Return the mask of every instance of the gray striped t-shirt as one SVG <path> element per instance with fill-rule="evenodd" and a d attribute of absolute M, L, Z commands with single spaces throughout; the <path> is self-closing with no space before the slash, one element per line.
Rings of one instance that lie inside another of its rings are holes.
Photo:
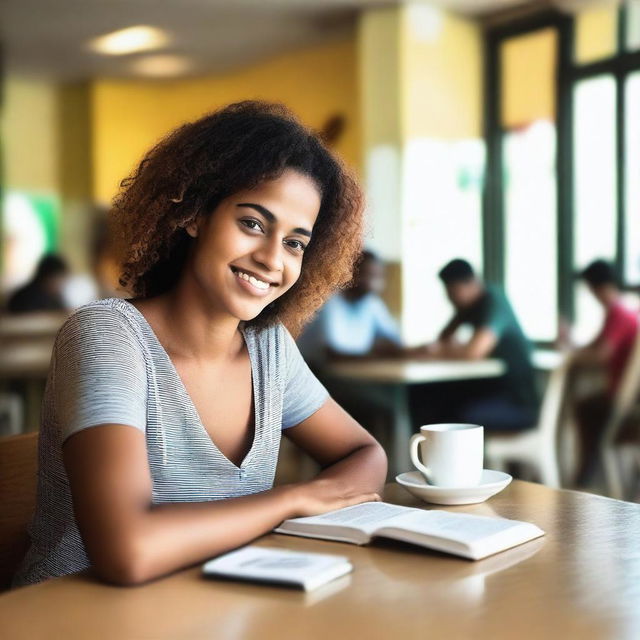
<path fill-rule="evenodd" d="M 65 323 L 56 337 L 42 408 L 40 439 L 37 506 L 29 531 L 32 543 L 14 579 L 14 585 L 27 584 L 85 569 L 90 566 L 74 516 L 71 496 L 62 458 L 62 443 L 73 433 L 92 426 L 108 423 L 131 425 L 145 433 L 154 504 L 218 500 L 260 492 L 272 488 L 282 429 L 296 425 L 317 411 L 327 399 L 327 391 L 309 370 L 287 330 L 281 325 L 261 330 L 245 328 L 243 332 L 251 363 L 255 413 L 255 433 L 252 447 L 239 467 L 227 459 L 217 448 L 199 419 L 197 411 L 168 355 L 144 317 L 133 305 L 123 299 L 110 298 L 91 303 L 77 310 Z"/>

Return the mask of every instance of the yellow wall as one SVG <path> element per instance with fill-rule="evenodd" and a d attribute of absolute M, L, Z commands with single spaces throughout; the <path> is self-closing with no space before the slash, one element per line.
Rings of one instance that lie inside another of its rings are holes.
<path fill-rule="evenodd" d="M 58 108 L 58 92 L 57 85 L 50 81 L 12 77 L 6 77 L 3 89 L 5 100 L 2 112 L 2 131 L 4 166 L 3 180 L 5 188 L 42 192 L 55 194 L 58 190 L 58 163 L 59 137 L 57 128 Z"/>
<path fill-rule="evenodd" d="M 388 264 L 387 286 L 384 294 L 385 300 L 395 315 L 400 315 L 402 306 L 400 261 L 401 253 L 401 238 L 400 209 L 402 194 L 402 132 L 401 13 L 397 7 L 384 7 L 361 12 L 358 22 L 358 62 L 361 102 L 363 175 L 367 199 L 367 232 L 365 238 L 368 248 L 375 250 Z"/>
<path fill-rule="evenodd" d="M 547 28 L 520 36 L 513 37 L 505 41 L 501 48 L 501 84 L 502 88 L 501 125 L 506 128 L 514 128 L 525 125 L 540 119 L 555 120 L 556 100 L 556 90 L 555 83 L 557 63 L 557 31 L 553 28 Z"/>
<path fill-rule="evenodd" d="M 89 84 L 85 82 L 59 85 L 59 110 L 58 129 L 60 137 L 60 155 L 58 161 L 59 189 L 62 213 L 60 221 L 60 248 L 72 267 L 78 271 L 90 271 L 92 246 L 90 242 L 97 213 L 92 205 L 91 129 L 90 116 L 90 106 L 91 96 Z"/>
<path fill-rule="evenodd" d="M 613 0 L 609 0 L 585 8 L 575 15 L 575 51 L 574 56 L 577 63 L 586 63 L 596 61 L 614 55 L 617 47 L 617 31 L 619 3 Z"/>
<path fill-rule="evenodd" d="M 349 165 L 360 166 L 360 132 L 356 42 L 350 40 L 286 54 L 236 72 L 202 78 L 163 82 L 102 80 L 94 82 L 92 99 L 93 105 L 92 121 L 93 131 L 94 193 L 99 201 L 108 202 L 116 192 L 119 182 L 135 165 L 150 146 L 172 128 L 225 104 L 242 99 L 258 98 L 284 102 L 309 126 L 319 129 L 330 116 L 341 112 L 346 118 L 346 129 L 336 148 Z"/>
<path fill-rule="evenodd" d="M 374 145 L 385 144 L 398 145 L 401 139 L 401 52 L 401 15 L 396 7 L 389 7 L 363 12 L 360 17 L 358 28 L 359 58 L 359 78 L 362 106 L 363 140 L 365 151 Z"/>
<path fill-rule="evenodd" d="M 480 29 L 476 23 L 428 5 L 410 3 L 403 12 L 403 59 L 404 137 L 408 139 L 421 137 L 443 139 L 473 138 L 482 136 L 482 107 L 483 103 L 482 74 L 482 37 Z"/>

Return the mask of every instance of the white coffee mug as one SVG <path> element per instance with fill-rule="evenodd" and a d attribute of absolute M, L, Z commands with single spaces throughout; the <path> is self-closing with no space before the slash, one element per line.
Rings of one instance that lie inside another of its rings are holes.
<path fill-rule="evenodd" d="M 472 487 L 480 483 L 483 467 L 483 427 L 478 425 L 446 423 L 442 424 L 423 425 L 420 429 L 420 433 L 413 436 L 410 443 L 410 456 L 415 467 L 422 473 L 429 484 L 450 488 Z M 418 455 L 418 445 L 420 445 L 422 461 Z"/>

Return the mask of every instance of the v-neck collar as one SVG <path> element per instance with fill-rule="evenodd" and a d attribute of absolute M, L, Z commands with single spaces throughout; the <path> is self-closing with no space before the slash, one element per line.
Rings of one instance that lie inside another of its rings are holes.
<path fill-rule="evenodd" d="M 254 430 L 252 444 L 239 466 L 230 460 L 218 447 L 207 430 L 204 426 L 194 402 L 188 392 L 185 385 L 168 353 L 160 341 L 154 330 L 142 312 L 128 300 L 122 299 L 142 323 L 161 352 L 186 399 L 188 407 L 198 425 L 201 437 L 205 438 L 217 455 L 236 470 L 243 470 L 253 457 L 262 429 L 259 423 L 259 402 L 258 391 L 256 383 L 258 367 L 255 361 L 256 355 L 251 347 L 254 343 L 254 337 L 252 331 L 240 326 L 239 329 L 247 349 L 250 361 L 252 390 Z"/>

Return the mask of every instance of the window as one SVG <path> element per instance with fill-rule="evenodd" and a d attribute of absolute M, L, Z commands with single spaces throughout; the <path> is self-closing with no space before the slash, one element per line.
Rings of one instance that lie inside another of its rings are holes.
<path fill-rule="evenodd" d="M 627 51 L 632 51 L 640 49 L 640 0 L 628 0 L 626 4 L 626 26 L 625 43 Z"/>
<path fill-rule="evenodd" d="M 557 51 L 557 34 L 555 28 L 544 28 L 505 39 L 500 46 L 501 88 L 500 113 L 502 173 L 503 261 L 505 291 L 525 332 L 532 339 L 550 341 L 555 338 L 557 327 L 557 220 L 555 93 L 554 83 Z"/>
<path fill-rule="evenodd" d="M 557 283 L 556 270 L 557 256 L 555 160 L 556 156 L 556 135 L 554 123 L 541 120 L 520 131 L 505 133 L 503 147 L 504 167 L 505 253 L 505 286 L 507 294 L 527 335 L 538 340 L 554 340 L 557 328 Z"/>
<path fill-rule="evenodd" d="M 586 290 L 575 281 L 575 273 L 597 257 L 612 261 L 628 287 L 640 285 L 640 88 L 640 0 L 580 6 L 574 16 L 550 11 L 517 24 L 490 29 L 487 38 L 487 183 L 484 203 L 485 267 L 489 267 L 494 280 L 503 283 L 526 333 L 536 341 L 547 341 L 554 337 L 558 311 L 572 322 L 576 341 L 591 339 L 601 324 L 602 311 Z"/>
<path fill-rule="evenodd" d="M 592 6 L 588 6 L 576 14 L 574 21 L 574 59 L 577 64 L 585 64 L 611 57 L 616 54 L 618 21 L 618 7 L 612 3 L 608 5 L 596 4 Z"/>
<path fill-rule="evenodd" d="M 408 224 L 403 242 L 403 303 L 405 307 L 403 334 L 409 344 L 419 344 L 433 339 L 452 315 L 452 309 L 437 275 L 442 266 L 453 258 L 464 258 L 480 271 L 482 264 L 482 186 L 485 158 L 485 145 L 481 140 L 467 139 L 450 141 L 421 138 L 412 140 L 407 146 L 404 157 L 406 202 L 412 203 L 412 208 L 407 213 Z"/>
<path fill-rule="evenodd" d="M 625 154 L 624 163 L 626 180 L 625 185 L 625 208 L 624 231 L 625 243 L 624 250 L 625 280 L 631 284 L 640 284 L 640 116 L 640 71 L 636 71 L 628 76 L 625 87 L 626 114 L 625 131 Z"/>
<path fill-rule="evenodd" d="M 616 152 L 616 117 L 615 83 L 612 76 L 606 75 L 577 82 L 574 91 L 574 140 L 573 155 L 574 177 L 574 197 L 573 252 L 575 269 L 581 269 L 595 259 L 603 258 L 614 262 L 616 257 L 617 217 L 616 186 L 617 173 Z M 574 337 L 579 342 L 584 342 L 594 335 L 601 323 L 600 308 L 584 287 L 576 287 Z"/>

